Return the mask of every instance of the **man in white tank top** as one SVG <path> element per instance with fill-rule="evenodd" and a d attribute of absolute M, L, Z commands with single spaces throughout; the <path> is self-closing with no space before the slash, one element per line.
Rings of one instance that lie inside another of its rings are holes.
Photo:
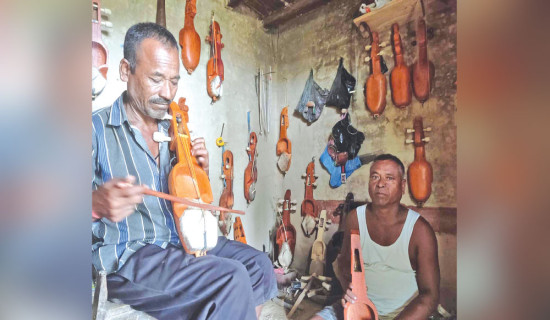
<path fill-rule="evenodd" d="M 386 154 L 376 157 L 371 166 L 368 190 L 372 202 L 349 213 L 345 222 L 344 242 L 339 256 L 333 265 L 337 276 L 346 292 L 342 300 L 324 309 L 311 319 L 318 320 L 343 319 L 343 308 L 346 302 L 354 303 L 356 297 L 352 292 L 350 268 L 351 257 L 350 250 L 350 230 L 359 230 L 364 264 L 365 281 L 368 297 L 375 305 L 380 319 L 426 319 L 436 308 L 439 298 L 440 275 L 435 234 L 429 223 L 416 212 L 399 204 L 406 187 L 405 170 L 401 161 L 393 155 Z"/>

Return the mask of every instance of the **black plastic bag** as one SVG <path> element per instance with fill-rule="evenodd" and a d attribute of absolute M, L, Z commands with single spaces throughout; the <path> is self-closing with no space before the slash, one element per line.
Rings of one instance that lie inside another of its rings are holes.
<path fill-rule="evenodd" d="M 343 63 L 343 58 L 340 58 L 340 60 L 336 76 L 333 82 L 326 102 L 327 106 L 334 106 L 342 109 L 346 109 L 349 107 L 351 98 L 351 93 L 354 89 L 356 84 L 356 79 L 344 68 Z"/>
<path fill-rule="evenodd" d="M 308 123 L 311 123 L 315 121 L 319 118 L 324 107 L 326 103 L 326 99 L 328 94 L 328 90 L 320 87 L 313 79 L 313 70 L 311 70 L 303 92 L 295 111 L 301 114 Z"/>
<path fill-rule="evenodd" d="M 364 134 L 356 129 L 351 125 L 351 119 L 349 113 L 346 113 L 343 119 L 342 119 L 335 124 L 332 129 L 332 135 L 337 152 L 348 152 L 348 160 L 354 159 L 356 157 L 365 138 Z"/>

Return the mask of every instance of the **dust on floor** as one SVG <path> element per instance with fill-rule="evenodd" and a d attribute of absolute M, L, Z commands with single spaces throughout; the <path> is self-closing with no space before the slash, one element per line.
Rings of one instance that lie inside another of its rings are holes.
<path fill-rule="evenodd" d="M 286 310 L 280 305 L 273 301 L 269 301 L 265 303 L 260 316 L 260 320 L 283 320 L 290 319 L 285 315 L 291 310 Z M 298 308 L 291 318 L 293 320 L 308 320 L 319 311 L 324 307 L 308 299 L 304 299 L 300 304 Z"/>

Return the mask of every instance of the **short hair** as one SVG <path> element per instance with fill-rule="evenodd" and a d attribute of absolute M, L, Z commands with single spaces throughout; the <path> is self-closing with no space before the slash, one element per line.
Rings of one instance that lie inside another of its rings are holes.
<path fill-rule="evenodd" d="M 158 40 L 163 44 L 178 49 L 178 45 L 176 40 L 172 33 L 165 28 L 155 23 L 149 22 L 146 22 L 140 23 L 134 25 L 129 28 L 125 36 L 123 48 L 124 54 L 124 58 L 129 61 L 131 74 L 134 74 L 137 62 L 137 57 L 136 52 L 139 46 L 144 39 L 151 38 Z"/>
<path fill-rule="evenodd" d="M 400 159 L 395 156 L 391 154 L 382 154 L 377 156 L 376 156 L 373 161 L 373 165 L 376 161 L 388 160 L 392 161 L 398 165 L 401 170 L 402 176 L 404 179 L 405 171 L 404 165 Z"/>

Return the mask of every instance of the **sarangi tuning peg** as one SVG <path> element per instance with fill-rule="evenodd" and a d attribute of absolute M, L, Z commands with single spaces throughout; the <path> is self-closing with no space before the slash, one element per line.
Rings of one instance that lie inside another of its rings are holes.
<path fill-rule="evenodd" d="M 163 142 L 167 142 L 171 141 L 171 137 L 165 135 L 164 133 L 160 132 L 154 132 L 153 135 L 153 139 L 154 141 L 159 143 Z"/>
<path fill-rule="evenodd" d="M 414 140 L 412 139 L 406 139 L 405 142 L 407 144 L 414 143 Z"/>
<path fill-rule="evenodd" d="M 173 118 L 171 114 L 167 113 L 165 113 L 165 115 L 159 120 L 172 120 L 172 118 Z"/>
<path fill-rule="evenodd" d="M 370 49 L 371 51 L 372 46 L 370 45 L 366 45 L 365 48 L 365 50 L 369 51 Z"/>
<path fill-rule="evenodd" d="M 112 29 L 113 25 L 110 21 L 101 21 L 101 29 L 104 30 Z"/>
<path fill-rule="evenodd" d="M 100 10 L 102 15 L 106 16 L 110 16 L 112 13 L 112 11 L 110 9 L 106 8 L 101 8 Z"/>
<path fill-rule="evenodd" d="M 406 133 L 413 133 L 416 131 L 413 129 L 408 128 L 407 130 L 406 128 Z"/>
<path fill-rule="evenodd" d="M 430 140 L 430 138 L 429 137 L 425 137 L 421 139 L 423 142 L 429 142 Z"/>

